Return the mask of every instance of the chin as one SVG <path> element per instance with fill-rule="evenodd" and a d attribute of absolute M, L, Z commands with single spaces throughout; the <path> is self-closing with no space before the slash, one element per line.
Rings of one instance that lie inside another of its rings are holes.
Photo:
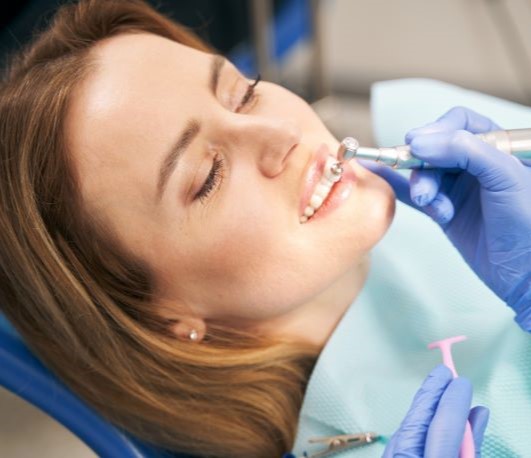
<path fill-rule="evenodd" d="M 382 220 L 386 226 L 386 230 L 390 225 L 394 217 L 396 208 L 396 196 L 391 186 L 382 178 L 378 176 L 374 176 L 379 184 L 378 190 L 379 189 L 381 193 L 381 198 L 382 204 L 380 208 L 381 216 Z"/>
<path fill-rule="evenodd" d="M 364 234 L 366 238 L 365 245 L 371 247 L 377 244 L 383 237 L 389 228 L 394 218 L 396 207 L 396 196 L 391 186 L 382 178 L 366 170 L 367 174 L 364 180 L 364 186 L 366 193 L 365 197 L 366 201 L 363 207 L 363 220 L 365 221 Z"/>

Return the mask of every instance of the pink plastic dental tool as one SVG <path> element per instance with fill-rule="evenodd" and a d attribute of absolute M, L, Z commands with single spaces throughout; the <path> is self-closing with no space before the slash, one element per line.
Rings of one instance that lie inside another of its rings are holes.
<path fill-rule="evenodd" d="M 457 377 L 457 372 L 456 372 L 452 356 L 451 349 L 452 344 L 466 340 L 467 336 L 457 336 L 430 343 L 428 349 L 440 348 L 442 354 L 443 362 L 451 371 L 453 375 L 453 379 Z M 462 458 L 475 458 L 475 446 L 470 423 L 468 420 L 465 427 L 464 437 L 461 445 L 459 457 Z"/>

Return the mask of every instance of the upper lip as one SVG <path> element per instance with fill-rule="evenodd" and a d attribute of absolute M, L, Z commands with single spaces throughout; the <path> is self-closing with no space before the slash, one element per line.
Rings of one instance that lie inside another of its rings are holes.
<path fill-rule="evenodd" d="M 333 155 L 328 145 L 323 143 L 319 145 L 311 156 L 305 169 L 303 177 L 301 197 L 299 205 L 299 216 L 303 215 L 304 210 L 309 203 L 311 197 L 324 172 L 324 168 L 327 158 Z"/>

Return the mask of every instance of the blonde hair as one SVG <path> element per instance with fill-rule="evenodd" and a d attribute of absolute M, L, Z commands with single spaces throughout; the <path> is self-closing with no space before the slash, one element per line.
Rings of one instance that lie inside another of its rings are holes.
<path fill-rule="evenodd" d="M 84 400 L 108 420 L 148 443 L 171 450 L 211 457 L 276 457 L 291 449 L 307 380 L 319 350 L 302 344 L 274 341 L 210 322 L 203 343 L 181 342 L 168 330 L 170 323 L 157 313 L 153 297 L 153 279 L 147 265 L 125 249 L 97 217 L 84 211 L 77 178 L 64 139 L 64 120 L 72 92 L 91 69 L 91 47 L 100 40 L 122 33 L 150 32 L 208 52 L 208 47 L 190 32 L 138 0 L 85 0 L 60 7 L 49 26 L 22 52 L 14 58 L 5 75 L 0 90 L 0 308 L 38 357 Z"/>

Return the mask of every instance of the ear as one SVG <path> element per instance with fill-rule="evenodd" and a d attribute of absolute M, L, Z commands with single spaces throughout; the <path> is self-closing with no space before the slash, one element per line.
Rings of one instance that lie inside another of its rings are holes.
<path fill-rule="evenodd" d="M 181 317 L 172 325 L 170 329 L 179 340 L 191 342 L 201 342 L 205 336 L 206 330 L 206 325 L 203 319 L 195 317 Z"/>
<path fill-rule="evenodd" d="M 204 319 L 198 316 L 192 310 L 190 306 L 183 302 L 161 297 L 157 295 L 154 303 L 158 312 L 164 317 L 173 321 L 169 329 L 179 340 L 190 342 L 202 342 L 206 333 L 206 325 Z"/>

